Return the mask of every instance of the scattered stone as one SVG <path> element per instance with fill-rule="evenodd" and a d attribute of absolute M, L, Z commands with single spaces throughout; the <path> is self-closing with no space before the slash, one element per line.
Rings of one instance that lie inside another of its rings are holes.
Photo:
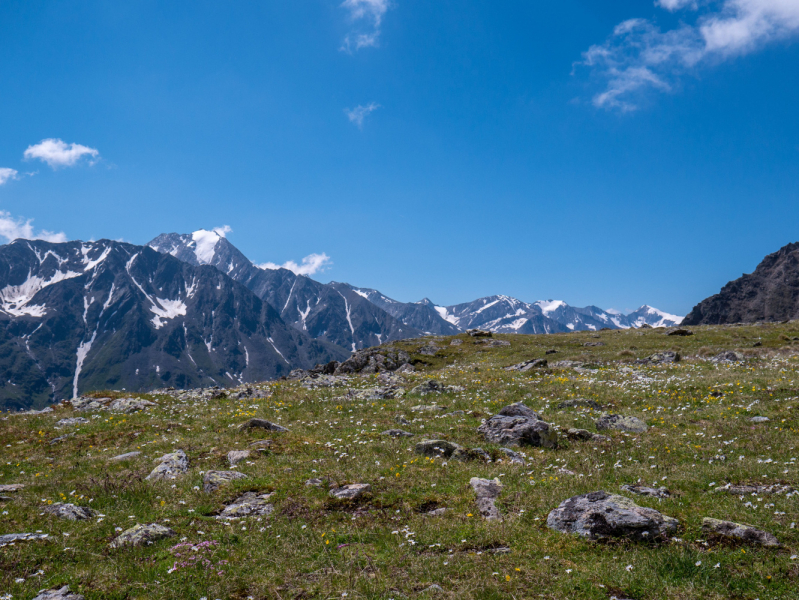
<path fill-rule="evenodd" d="M 459 339 L 456 338 L 451 341 L 450 344 L 452 346 L 462 345 L 463 344 L 463 340 Z"/>
<path fill-rule="evenodd" d="M 30 533 L 19 533 L 15 534 L 10 534 L 0 535 L 0 547 L 1 547 L 18 542 L 27 541 L 33 541 L 46 539 L 50 536 L 48 534 Z"/>
<path fill-rule="evenodd" d="M 436 517 L 443 516 L 449 509 L 450 508 L 443 507 L 442 508 L 438 508 L 424 513 L 424 516 L 432 517 Z"/>
<path fill-rule="evenodd" d="M 579 361 L 565 360 L 555 362 L 551 366 L 554 368 L 577 368 L 581 367 L 585 364 Z"/>
<path fill-rule="evenodd" d="M 272 440 L 266 439 L 268 440 L 258 440 L 248 444 L 248 447 L 253 448 L 257 450 L 265 449 L 270 447 L 274 444 Z"/>
<path fill-rule="evenodd" d="M 110 411 L 128 414 L 140 411 L 152 406 L 156 406 L 156 403 L 144 399 L 126 398 L 122 398 L 113 401 L 108 407 Z"/>
<path fill-rule="evenodd" d="M 70 400 L 74 410 L 81 412 L 91 412 L 105 409 L 113 400 L 110 398 L 99 398 L 81 397 Z"/>
<path fill-rule="evenodd" d="M 744 355 L 740 353 L 735 351 L 729 350 L 720 353 L 710 359 L 711 362 L 718 363 L 722 363 L 741 362 L 745 360 Z"/>
<path fill-rule="evenodd" d="M 506 546 L 501 546 L 499 547 L 488 550 L 492 554 L 498 555 L 509 554 L 511 553 L 511 548 Z"/>
<path fill-rule="evenodd" d="M 465 389 L 460 386 L 447 386 L 433 379 L 428 379 L 427 381 L 411 389 L 410 393 L 423 396 L 428 394 L 451 393 L 461 392 Z"/>
<path fill-rule="evenodd" d="M 247 492 L 238 498 L 232 503 L 224 508 L 217 518 L 222 519 L 235 519 L 244 517 L 265 516 L 270 515 L 274 510 L 274 506 L 266 501 L 273 495 L 271 494 L 262 494 L 260 495 L 255 492 Z"/>
<path fill-rule="evenodd" d="M 591 432 L 585 429 L 569 428 L 566 432 L 567 438 L 574 441 L 588 441 L 590 440 L 598 442 L 605 442 L 610 441 L 609 437 Z"/>
<path fill-rule="evenodd" d="M 669 351 L 667 352 L 662 352 L 653 354 L 646 358 L 637 360 L 636 363 L 641 364 L 662 364 L 675 363 L 681 361 L 681 356 L 676 352 Z"/>
<path fill-rule="evenodd" d="M 120 461 L 129 460 L 138 456 L 143 453 L 139 451 L 134 451 L 115 456 L 109 459 L 109 462 L 115 462 Z"/>
<path fill-rule="evenodd" d="M 748 525 L 706 517 L 703 519 L 702 528 L 704 533 L 718 534 L 724 537 L 738 539 L 742 541 L 767 547 L 780 547 L 781 545 L 775 536 L 770 533 Z"/>
<path fill-rule="evenodd" d="M 694 335 L 694 332 L 687 329 L 680 328 L 676 329 L 673 329 L 667 332 L 667 336 L 690 336 Z"/>
<path fill-rule="evenodd" d="M 84 595 L 76 594 L 71 592 L 69 586 L 63 586 L 62 588 L 49 590 L 40 590 L 37 596 L 32 600 L 85 600 Z"/>
<path fill-rule="evenodd" d="M 156 541 L 169 537 L 174 537 L 176 534 L 172 529 L 158 524 L 153 523 L 151 524 L 138 524 L 122 533 L 110 543 L 110 548 L 119 548 L 123 546 L 134 546 L 149 545 Z"/>
<path fill-rule="evenodd" d="M 768 422 L 771 420 L 767 417 L 763 416 L 756 416 L 749 418 L 750 422 L 757 423 L 763 423 Z"/>
<path fill-rule="evenodd" d="M 422 347 L 418 351 L 418 353 L 423 355 L 430 356 L 434 356 L 438 352 L 440 348 L 436 345 L 432 343 Z"/>
<path fill-rule="evenodd" d="M 280 425 L 276 424 L 264 419 L 257 418 L 253 418 L 242 424 L 237 429 L 242 430 L 257 428 L 278 432 L 288 432 L 288 429 Z"/>
<path fill-rule="evenodd" d="M 516 452 L 508 448 L 502 447 L 498 449 L 505 454 L 510 459 L 511 463 L 518 464 L 522 465 L 522 466 L 526 465 L 526 462 L 522 456 Z"/>
<path fill-rule="evenodd" d="M 461 410 L 456 410 L 451 412 L 444 415 L 442 416 L 447 417 L 461 416 L 466 414 L 465 411 Z"/>
<path fill-rule="evenodd" d="M 622 485 L 620 489 L 637 495 L 660 498 L 667 498 L 671 495 L 669 491 L 666 487 L 659 487 L 657 488 L 640 485 Z"/>
<path fill-rule="evenodd" d="M 411 422 L 404 418 L 404 416 L 400 415 L 396 415 L 394 418 L 395 422 L 396 422 L 401 425 L 405 425 L 406 426 L 411 425 Z"/>
<path fill-rule="evenodd" d="M 385 435 L 389 436 L 393 438 L 404 437 L 411 437 L 415 434 L 399 429 L 391 429 L 389 430 L 383 431 L 381 435 Z"/>
<path fill-rule="evenodd" d="M 729 484 L 715 488 L 715 492 L 725 492 L 730 494 L 739 496 L 755 494 L 760 495 L 773 495 L 790 494 L 796 491 L 793 487 L 779 484 L 767 485 L 735 485 Z"/>
<path fill-rule="evenodd" d="M 491 462 L 491 458 L 489 454 L 481 448 L 473 448 L 469 449 L 463 448 L 459 448 L 452 453 L 451 458 L 453 460 L 458 460 L 463 462 L 467 462 L 475 460 L 481 460 L 485 462 Z"/>
<path fill-rule="evenodd" d="M 577 398 L 564 401 L 559 403 L 556 408 L 558 409 L 573 408 L 589 408 L 595 410 L 601 410 L 602 406 L 595 401 L 587 399 L 581 398 Z"/>
<path fill-rule="evenodd" d="M 251 454 L 249 450 L 233 450 L 228 452 L 227 459 L 231 467 L 236 465 L 243 460 L 249 458 Z"/>
<path fill-rule="evenodd" d="M 475 492 L 478 509 L 483 517 L 488 520 L 501 520 L 501 516 L 495 502 L 499 495 L 503 487 L 501 482 L 496 478 L 492 480 L 474 477 L 470 479 L 470 485 Z"/>
<path fill-rule="evenodd" d="M 433 584 L 419 592 L 422 594 L 438 594 L 444 592 L 443 588 L 437 584 Z"/>
<path fill-rule="evenodd" d="M 604 414 L 594 423 L 599 431 L 612 429 L 634 433 L 643 433 L 647 431 L 648 427 L 645 422 L 635 417 L 625 416 L 613 414 Z"/>
<path fill-rule="evenodd" d="M 548 366 L 548 362 L 547 359 L 539 358 L 537 359 L 532 359 L 513 365 L 504 368 L 504 370 L 509 371 L 527 372 L 528 371 L 535 368 L 544 368 Z"/>
<path fill-rule="evenodd" d="M 666 537 L 677 529 L 679 523 L 676 519 L 663 515 L 656 510 L 639 506 L 629 499 L 619 495 L 609 494 L 603 490 L 568 498 L 549 514 L 546 525 L 552 529 L 565 533 L 573 533 L 592 539 L 615 537 L 628 538 L 641 541 L 658 539 Z"/>
<path fill-rule="evenodd" d="M 308 486 L 320 487 L 324 483 L 324 479 L 315 478 L 311 478 L 305 482 L 305 485 Z"/>
<path fill-rule="evenodd" d="M 587 342 L 582 345 L 585 347 L 600 347 L 605 345 L 605 343 L 603 342 Z"/>
<path fill-rule="evenodd" d="M 548 349 L 550 350 L 546 350 L 545 355 L 549 355 L 557 353 L 559 353 L 559 351 L 555 349 Z"/>
<path fill-rule="evenodd" d="M 74 521 L 91 519 L 97 513 L 88 507 L 80 507 L 73 504 L 65 504 L 59 502 L 45 507 L 44 511 L 57 517 Z"/>
<path fill-rule="evenodd" d="M 437 458 L 441 457 L 448 458 L 454 454 L 457 450 L 462 450 L 462 447 L 457 444 L 443 440 L 426 440 L 416 444 L 415 447 L 414 453 L 433 458 Z"/>
<path fill-rule="evenodd" d="M 185 473 L 188 469 L 188 460 L 184 450 L 178 450 L 175 452 L 166 454 L 159 459 L 160 463 L 145 479 L 155 481 L 168 480 L 172 480 Z"/>
<path fill-rule="evenodd" d="M 492 337 L 492 332 L 478 329 L 470 329 L 465 332 L 472 337 Z"/>
<path fill-rule="evenodd" d="M 11 413 L 9 414 L 16 416 L 35 416 L 49 413 L 54 411 L 53 407 L 48 406 L 41 410 L 30 410 L 21 412 Z"/>
<path fill-rule="evenodd" d="M 540 420 L 538 414 L 522 404 L 517 403 L 505 407 L 497 414 L 481 424 L 477 430 L 488 442 L 506 446 L 541 446 L 554 449 L 557 445 L 556 431 L 547 422 Z"/>
<path fill-rule="evenodd" d="M 483 345 L 487 347 L 507 347 L 512 346 L 510 342 L 505 340 L 489 339 L 484 340 L 479 340 L 475 342 Z"/>
<path fill-rule="evenodd" d="M 407 352 L 390 347 L 376 347 L 362 350 L 356 352 L 348 359 L 339 365 L 334 373 L 337 375 L 356 373 L 368 374 L 389 371 L 395 371 L 399 369 L 410 362 L 410 356 Z"/>
<path fill-rule="evenodd" d="M 82 417 L 76 417 L 74 418 L 67 418 L 59 420 L 55 425 L 57 427 L 61 427 L 79 425 L 85 424 L 89 423 L 89 420 Z"/>
<path fill-rule="evenodd" d="M 443 411 L 447 410 L 447 407 L 436 405 L 417 405 L 412 407 L 411 406 L 411 410 L 417 412 L 436 412 Z"/>
<path fill-rule="evenodd" d="M 50 441 L 49 444 L 52 445 L 62 442 L 69 438 L 74 437 L 75 433 L 70 433 L 55 438 Z"/>
<path fill-rule="evenodd" d="M 17 492 L 25 488 L 25 484 L 6 484 L 4 485 L 0 485 L 0 493 L 8 493 Z"/>
<path fill-rule="evenodd" d="M 205 493 L 211 493 L 215 491 L 220 487 L 227 485 L 234 480 L 247 478 L 247 475 L 236 471 L 207 471 L 203 478 L 203 489 Z"/>
<path fill-rule="evenodd" d="M 371 491 L 371 487 L 370 484 L 349 484 L 329 490 L 329 495 L 333 498 L 343 500 L 353 500 L 358 498 L 364 494 Z"/>

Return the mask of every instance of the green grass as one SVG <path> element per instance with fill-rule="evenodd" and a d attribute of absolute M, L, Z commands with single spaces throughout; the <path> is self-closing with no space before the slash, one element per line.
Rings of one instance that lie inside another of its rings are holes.
<path fill-rule="evenodd" d="M 799 496 L 736 497 L 711 491 L 727 482 L 798 483 L 794 458 L 799 454 L 799 362 L 793 337 L 799 337 L 797 324 L 696 328 L 694 337 L 667 337 L 660 330 L 587 332 L 546 336 L 501 336 L 511 347 L 485 348 L 467 336 L 459 347 L 442 338 L 443 351 L 434 357 L 414 354 L 419 372 L 406 377 L 406 390 L 430 376 L 467 389 L 463 393 L 373 401 L 339 400 L 346 388 L 307 390 L 297 383 L 270 382 L 271 398 L 184 403 L 168 396 L 146 396 L 159 404 L 145 413 L 118 415 L 100 412 L 61 444 L 49 441 L 73 429 L 54 430 L 57 419 L 76 415 L 67 407 L 44 416 L 4 416 L 0 423 L 0 484 L 23 483 L 28 487 L 0 506 L 0 533 L 44 531 L 49 541 L 20 543 L 0 549 L 0 595 L 31 599 L 38 590 L 68 584 L 88 599 L 127 598 L 414 598 L 433 583 L 444 588 L 441 597 L 486 599 L 731 598 L 797 598 L 799 534 L 790 524 L 799 521 Z M 643 418 L 651 428 L 641 436 L 613 432 L 609 443 L 565 441 L 555 450 L 525 448 L 528 466 L 432 461 L 412 453 L 415 442 L 437 437 L 496 453 L 475 431 L 481 421 L 511 402 L 523 401 L 559 428 L 580 427 L 595 431 L 591 411 L 555 409 L 559 401 L 576 397 L 593 399 L 619 413 Z M 667 486 L 674 496 L 663 500 L 635 497 L 636 502 L 681 520 L 677 539 L 657 546 L 624 541 L 590 542 L 546 529 L 546 514 L 568 497 L 601 489 L 618 493 L 620 484 L 640 482 Z M 704 538 L 700 524 L 705 516 L 745 522 L 774 533 L 785 547 L 775 551 Z M 269 452 L 238 465 L 248 477 L 210 495 L 202 493 L 202 470 L 228 469 L 225 453 L 261 438 L 275 441 Z M 221 523 L 212 517 L 226 502 L 249 490 L 274 491 L 275 512 L 268 518 Z M 136 523 L 157 522 L 174 528 L 178 537 L 141 548 L 108 549 L 117 527 L 126 529 Z M 485 522 L 479 517 L 468 481 L 472 476 L 501 478 L 503 522 Z M 379 432 L 396 427 L 395 414 L 414 419 L 410 406 L 436 403 L 467 413 L 459 416 L 429 416 L 403 428 L 418 434 L 410 439 L 388 440 Z M 179 447 L 189 455 L 190 471 L 172 483 L 144 482 L 157 457 Z M 304 485 L 311 477 L 326 477 L 338 483 L 371 483 L 372 494 L 354 503 L 333 502 L 323 488 Z M 172 548 L 184 538 L 186 542 L 214 541 L 206 557 L 219 568 L 189 567 L 168 573 L 176 561 Z M 548 360 L 582 360 L 588 370 L 544 369 L 529 373 L 508 373 L 502 367 L 544 354 L 547 349 L 558 349 Z M 90 506 L 106 517 L 76 523 L 41 514 L 44 505 L 60 501 Z M 290 433 L 241 432 L 234 426 L 256 415 L 289 426 Z M 676 365 L 642 366 L 633 362 L 660 350 L 678 350 L 685 359 Z M 703 359 L 725 349 L 741 349 L 750 357 L 745 364 L 717 366 Z M 139 449 L 144 455 L 123 463 L 107 463 L 109 457 Z M 374 376 L 352 377 L 349 388 L 377 386 Z M 444 517 L 427 518 L 420 511 L 443 506 L 451 509 Z M 417 340 L 394 343 L 412 352 L 424 345 Z M 771 421 L 755 425 L 747 419 L 757 414 Z M 600 340 L 604 347 L 582 346 Z"/>

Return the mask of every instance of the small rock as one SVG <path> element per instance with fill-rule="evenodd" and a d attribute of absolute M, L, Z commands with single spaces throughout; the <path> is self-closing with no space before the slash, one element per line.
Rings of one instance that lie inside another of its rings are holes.
<path fill-rule="evenodd" d="M 763 416 L 756 416 L 749 418 L 750 422 L 757 423 L 761 423 L 768 422 L 771 420 L 767 417 Z"/>
<path fill-rule="evenodd" d="M 412 389 L 409 393 L 423 396 L 429 394 L 450 393 L 462 392 L 464 388 L 457 386 L 447 386 L 433 379 L 430 379 Z"/>
<path fill-rule="evenodd" d="M 128 398 L 122 398 L 113 401 L 108 407 L 110 411 L 128 414 L 139 411 L 152 406 L 156 406 L 156 403 L 142 399 Z"/>
<path fill-rule="evenodd" d="M 604 430 L 613 429 L 621 431 L 636 433 L 643 433 L 647 431 L 648 427 L 645 422 L 635 417 L 624 416 L 613 414 L 604 414 L 594 423 L 599 431 Z"/>
<path fill-rule="evenodd" d="M 433 584 L 419 592 L 422 594 L 439 594 L 444 592 L 443 588 L 437 584 Z"/>
<path fill-rule="evenodd" d="M 673 329 L 667 332 L 667 336 L 690 336 L 694 335 L 694 332 L 687 329 L 680 328 L 676 329 Z"/>
<path fill-rule="evenodd" d="M 587 342 L 582 345 L 585 347 L 600 347 L 605 345 L 605 343 L 603 342 Z"/>
<path fill-rule="evenodd" d="M 526 462 L 522 456 L 516 452 L 508 448 L 502 447 L 498 449 L 505 454 L 510 459 L 511 463 L 518 464 L 522 465 L 522 466 L 526 465 Z"/>
<path fill-rule="evenodd" d="M 532 369 L 539 368 L 544 368 L 548 366 L 548 360 L 541 358 L 537 359 L 532 359 L 513 365 L 504 368 L 504 370 L 509 371 L 527 372 Z"/>
<path fill-rule="evenodd" d="M 480 340 L 474 343 L 479 343 L 487 347 L 507 347 L 511 346 L 511 342 L 504 340 L 491 339 L 489 340 Z"/>
<path fill-rule="evenodd" d="M 381 435 L 386 435 L 394 438 L 403 437 L 411 437 L 415 434 L 399 429 L 391 429 L 389 430 L 383 431 Z"/>
<path fill-rule="evenodd" d="M 17 492 L 25 488 L 25 484 L 6 484 L 4 485 L 0 485 L 0 493 L 8 493 Z"/>
<path fill-rule="evenodd" d="M 407 426 L 412 424 L 411 423 L 411 422 L 404 418 L 404 416 L 400 415 L 396 415 L 394 418 L 395 422 L 399 424 Z"/>
<path fill-rule="evenodd" d="M 31 541 L 47 539 L 49 536 L 48 534 L 30 533 L 18 533 L 16 534 L 10 534 L 0 535 L 0 547 L 13 543 L 25 541 Z"/>
<path fill-rule="evenodd" d="M 76 417 L 74 418 L 67 418 L 59 420 L 55 425 L 57 427 L 61 427 L 78 425 L 85 424 L 89 423 L 89 420 L 82 417 Z"/>
<path fill-rule="evenodd" d="M 52 412 L 54 409 L 49 406 L 41 410 L 30 410 L 22 412 L 8 413 L 15 416 L 33 416 L 45 414 Z"/>
<path fill-rule="evenodd" d="M 245 474 L 235 471 L 207 471 L 203 478 L 203 489 L 205 493 L 211 493 L 234 480 L 248 478 Z"/>
<path fill-rule="evenodd" d="M 452 346 L 462 345 L 463 344 L 463 340 L 459 339 L 456 338 L 451 341 L 450 344 Z"/>
<path fill-rule="evenodd" d="M 245 517 L 264 516 L 271 514 L 275 507 L 267 501 L 273 494 L 262 494 L 260 495 L 255 492 L 247 492 L 238 498 L 232 503 L 224 508 L 217 518 L 222 519 L 232 519 Z"/>
<path fill-rule="evenodd" d="M 305 482 L 305 485 L 308 486 L 320 487 L 324 482 L 324 480 L 317 478 L 311 478 Z"/>
<path fill-rule="evenodd" d="M 679 522 L 675 519 L 668 517 L 653 509 L 638 506 L 628 498 L 600 491 L 568 498 L 549 514 L 546 525 L 550 528 L 564 533 L 573 533 L 592 539 L 614 537 L 628 538 L 641 541 L 663 538 L 677 529 Z"/>
<path fill-rule="evenodd" d="M 358 498 L 364 494 L 371 491 L 371 487 L 370 484 L 349 484 L 329 490 L 329 495 L 334 498 L 342 500 L 353 500 Z"/>
<path fill-rule="evenodd" d="M 719 520 L 711 518 L 704 518 L 702 525 L 703 532 L 717 534 L 724 537 L 737 539 L 754 544 L 761 545 L 767 547 L 780 547 L 780 544 L 775 536 L 769 533 L 751 526 L 728 521 Z"/>
<path fill-rule="evenodd" d="M 128 545 L 131 546 L 140 546 L 146 544 L 150 544 L 158 540 L 177 535 L 172 529 L 158 524 L 138 524 L 122 533 L 110 543 L 110 548 L 117 548 Z"/>
<path fill-rule="evenodd" d="M 774 494 L 778 495 L 791 493 L 795 491 L 793 487 L 779 484 L 767 485 L 739 485 L 728 484 L 716 488 L 714 492 L 725 492 L 734 495 L 749 495 L 753 494 L 762 495 L 770 495 Z"/>
<path fill-rule="evenodd" d="M 610 441 L 609 437 L 593 433 L 585 429 L 569 428 L 566 433 L 568 439 L 576 441 L 586 441 L 591 440 L 599 442 Z"/>
<path fill-rule="evenodd" d="M 66 434 L 55 438 L 50 441 L 49 444 L 52 445 L 62 442 L 69 438 L 74 437 L 75 433 L 69 433 L 71 434 Z"/>
<path fill-rule="evenodd" d="M 109 459 L 109 462 L 115 462 L 120 461 L 129 460 L 138 456 L 142 454 L 139 450 L 130 452 L 115 456 Z"/>
<path fill-rule="evenodd" d="M 556 354 L 554 353 L 559 353 L 559 351 L 555 349 L 550 349 L 545 352 L 546 355 Z"/>
<path fill-rule="evenodd" d="M 247 445 L 249 448 L 260 449 L 265 449 L 271 447 L 273 444 L 273 440 L 261 440 L 255 441 Z"/>
<path fill-rule="evenodd" d="M 541 419 L 540 415 L 525 405 L 521 402 L 519 402 L 503 407 L 497 415 L 509 417 L 522 417 L 540 420 Z"/>
<path fill-rule="evenodd" d="M 227 459 L 231 467 L 236 465 L 243 460 L 249 458 L 251 454 L 249 450 L 233 450 L 228 452 Z"/>
<path fill-rule="evenodd" d="M 656 488 L 639 485 L 622 485 L 620 489 L 637 495 L 660 498 L 666 498 L 670 497 L 670 491 L 665 487 L 660 487 Z"/>
<path fill-rule="evenodd" d="M 667 352 L 662 352 L 653 354 L 646 358 L 635 361 L 640 364 L 662 364 L 675 363 L 681 361 L 681 356 L 676 352 L 669 351 Z"/>
<path fill-rule="evenodd" d="M 145 479 L 155 481 L 176 479 L 180 475 L 184 474 L 188 469 L 188 460 L 184 450 L 177 450 L 176 452 L 170 453 L 163 456 L 159 459 L 160 463 Z"/>
<path fill-rule="evenodd" d="M 710 361 L 716 363 L 722 363 L 741 362 L 745 360 L 744 355 L 738 352 L 733 351 L 725 351 L 718 354 L 711 358 Z"/>
<path fill-rule="evenodd" d="M 417 353 L 428 356 L 434 356 L 438 352 L 440 348 L 434 344 L 430 344 L 420 348 Z"/>
<path fill-rule="evenodd" d="M 483 330 L 475 329 L 470 329 L 465 332 L 472 337 L 492 337 L 492 332 Z"/>
<path fill-rule="evenodd" d="M 436 517 L 443 516 L 449 509 L 450 508 L 443 507 L 442 508 L 438 508 L 424 513 L 424 516 L 432 517 Z"/>
<path fill-rule="evenodd" d="M 587 399 L 581 398 L 574 398 L 576 399 L 567 400 L 559 403 L 556 408 L 558 409 L 573 408 L 589 408 L 595 410 L 601 410 L 602 406 L 595 401 Z"/>
<path fill-rule="evenodd" d="M 69 586 L 63 586 L 62 588 L 49 590 L 40 590 L 37 596 L 32 600 L 85 600 L 83 595 L 77 594 L 71 592 Z"/>
<path fill-rule="evenodd" d="M 448 458 L 454 454 L 457 450 L 462 450 L 462 447 L 457 444 L 443 440 L 426 440 L 416 444 L 415 447 L 414 453 L 433 458 L 437 458 L 441 457 Z"/>
<path fill-rule="evenodd" d="M 436 405 L 418 405 L 411 407 L 411 410 L 415 412 L 438 412 L 447 410 L 447 407 Z"/>
<path fill-rule="evenodd" d="M 483 435 L 486 441 L 507 446 L 539 446 L 554 448 L 558 445 L 555 431 L 550 425 L 539 418 L 538 414 L 521 403 L 516 403 L 505 407 L 496 415 L 487 420 L 478 427 L 477 431 Z"/>
<path fill-rule="evenodd" d="M 44 511 L 49 514 L 65 519 L 74 521 L 81 520 L 86 520 L 92 518 L 97 513 L 88 507 L 80 507 L 73 504 L 65 504 L 59 502 L 45 507 Z"/>
<path fill-rule="evenodd" d="M 89 412 L 106 409 L 107 405 L 111 403 L 112 399 L 110 398 L 95 398 L 81 397 L 73 399 L 70 401 L 74 409 L 79 412 Z"/>
<path fill-rule="evenodd" d="M 481 478 L 474 477 L 470 479 L 470 485 L 475 492 L 478 509 L 483 517 L 488 520 L 502 520 L 498 508 L 494 505 L 503 487 L 501 482 L 497 479 L 490 480 Z"/>
<path fill-rule="evenodd" d="M 489 454 L 481 448 L 474 448 L 468 449 L 464 448 L 460 448 L 452 453 L 451 458 L 453 460 L 459 460 L 463 462 L 468 462 L 474 460 L 482 460 L 485 462 L 491 462 L 491 458 Z"/>
<path fill-rule="evenodd" d="M 276 424 L 264 419 L 253 418 L 239 426 L 239 430 L 244 430 L 254 428 L 258 428 L 278 432 L 288 432 L 288 429 L 280 425 Z"/>

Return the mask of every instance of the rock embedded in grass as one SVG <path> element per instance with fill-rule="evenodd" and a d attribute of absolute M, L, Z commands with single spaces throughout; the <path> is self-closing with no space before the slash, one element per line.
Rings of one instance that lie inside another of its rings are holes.
<path fill-rule="evenodd" d="M 607 430 L 611 429 L 633 433 L 643 433 L 647 431 L 648 427 L 645 422 L 635 417 L 606 413 L 602 415 L 594 422 L 598 430 Z"/>
<path fill-rule="evenodd" d="M 516 452 L 508 448 L 502 447 L 498 449 L 503 453 L 510 459 L 511 463 L 518 464 L 522 465 L 522 466 L 526 465 L 526 462 L 522 456 Z"/>
<path fill-rule="evenodd" d="M 744 484 L 736 485 L 727 483 L 726 485 L 717 487 L 714 491 L 728 493 L 732 495 L 748 495 L 755 494 L 759 495 L 786 494 L 792 494 L 796 492 L 795 488 L 785 485 L 780 484 L 764 485 L 748 485 Z"/>
<path fill-rule="evenodd" d="M 576 441 L 592 441 L 603 442 L 610 441 L 609 437 L 591 432 L 584 429 L 570 428 L 565 432 L 568 439 Z"/>
<path fill-rule="evenodd" d="M 411 389 L 409 393 L 424 396 L 429 394 L 452 393 L 460 392 L 464 390 L 464 388 L 460 386 L 449 386 L 441 383 L 434 379 L 429 379 L 421 384 Z"/>
<path fill-rule="evenodd" d="M 702 529 L 705 534 L 716 534 L 728 538 L 735 539 L 749 543 L 766 547 L 780 547 L 781 545 L 775 536 L 770 533 L 748 525 L 705 517 L 702 523 Z"/>
<path fill-rule="evenodd" d="M 757 423 L 763 423 L 768 422 L 771 420 L 767 417 L 763 416 L 754 416 L 749 419 L 750 422 Z"/>
<path fill-rule="evenodd" d="M 394 438 L 403 437 L 413 437 L 415 434 L 399 429 L 392 429 L 381 432 L 383 433 L 380 434 Z"/>
<path fill-rule="evenodd" d="M 89 420 L 82 417 L 76 417 L 72 418 L 67 418 L 59 420 L 55 425 L 57 427 L 62 427 L 80 425 L 89 423 Z"/>
<path fill-rule="evenodd" d="M 349 484 L 329 490 L 329 495 L 333 498 L 341 500 L 353 500 L 358 498 L 364 494 L 371 491 L 371 485 L 369 484 L 355 483 L 357 484 Z"/>
<path fill-rule="evenodd" d="M 458 460 L 464 462 L 468 462 L 476 460 L 481 460 L 485 462 L 491 462 L 491 457 L 484 449 L 477 447 L 479 448 L 460 448 L 451 454 L 451 460 Z"/>
<path fill-rule="evenodd" d="M 274 506 L 266 501 L 273 495 L 271 494 L 258 494 L 255 492 L 247 492 L 225 507 L 218 516 L 219 519 L 232 519 L 245 517 L 266 516 L 273 512 Z"/>
<path fill-rule="evenodd" d="M 25 488 L 25 484 L 5 484 L 0 486 L 0 493 L 8 493 L 17 492 Z"/>
<path fill-rule="evenodd" d="M 602 406 L 598 403 L 596 401 L 582 398 L 576 398 L 560 402 L 556 407 L 557 409 L 576 408 L 589 408 L 595 410 L 601 410 Z"/>
<path fill-rule="evenodd" d="M 722 363 L 741 362 L 745 360 L 744 355 L 738 352 L 732 350 L 728 350 L 720 353 L 712 357 L 709 361 L 716 363 Z"/>
<path fill-rule="evenodd" d="M 505 407 L 496 415 L 487 420 L 478 427 L 477 431 L 482 434 L 487 442 L 505 446 L 528 446 L 553 448 L 557 447 L 557 438 L 555 430 L 547 422 L 540 420 L 539 415 L 521 403 L 517 403 Z"/>
<path fill-rule="evenodd" d="M 227 453 L 227 459 L 231 467 L 235 466 L 240 462 L 250 457 L 250 450 L 232 450 Z"/>
<path fill-rule="evenodd" d="M 138 456 L 143 452 L 137 451 L 130 452 L 115 456 L 109 459 L 109 462 L 116 462 L 120 461 L 129 460 Z"/>
<path fill-rule="evenodd" d="M 490 480 L 482 478 L 474 477 L 470 479 L 470 485 L 475 493 L 477 506 L 480 513 L 486 520 L 502 520 L 499 510 L 495 505 L 495 502 L 502 490 L 503 486 L 499 479 Z"/>
<path fill-rule="evenodd" d="M 205 493 L 211 493 L 235 480 L 248 478 L 245 474 L 235 471 L 208 471 L 203 478 L 203 489 Z"/>
<path fill-rule="evenodd" d="M 657 488 L 640 485 L 622 485 L 620 489 L 637 495 L 660 498 L 669 498 L 671 494 L 666 487 L 659 487 Z"/>
<path fill-rule="evenodd" d="M 253 418 L 238 426 L 238 430 L 255 429 L 263 429 L 278 432 L 288 432 L 288 429 L 280 425 L 276 424 L 264 419 L 257 418 Z"/>
<path fill-rule="evenodd" d="M 48 538 L 50 534 L 32 533 L 16 533 L 12 534 L 0 535 L 0 547 L 1 547 L 18 542 L 29 541 L 44 540 Z"/>
<path fill-rule="evenodd" d="M 680 362 L 681 358 L 679 353 L 671 351 L 666 351 L 653 354 L 643 359 L 637 360 L 636 363 L 641 364 L 666 364 Z"/>
<path fill-rule="evenodd" d="M 184 450 L 178 450 L 174 452 L 166 454 L 159 459 L 160 463 L 145 479 L 155 481 L 172 480 L 185 473 L 188 469 L 188 460 Z"/>
<path fill-rule="evenodd" d="M 73 504 L 65 504 L 59 502 L 45 507 L 44 512 L 55 516 L 61 518 L 74 521 L 91 519 L 97 513 L 88 507 L 80 507 Z"/>
<path fill-rule="evenodd" d="M 460 445 L 444 440 L 425 440 L 416 444 L 414 449 L 415 453 L 432 458 L 448 458 L 453 455 L 456 451 L 464 449 Z"/>
<path fill-rule="evenodd" d="M 603 491 L 598 491 L 573 497 L 564 501 L 548 515 L 547 526 L 554 530 L 566 533 L 574 533 L 589 539 L 611 538 L 616 537 L 640 541 L 657 540 L 665 537 L 677 530 L 679 523 L 676 519 L 663 515 L 657 510 L 639 506 L 630 499 Z"/>
<path fill-rule="evenodd" d="M 504 368 L 505 371 L 514 372 L 525 372 L 537 368 L 545 368 L 549 365 L 547 359 L 539 358 L 537 359 L 532 359 L 516 364 Z"/>
<path fill-rule="evenodd" d="M 131 528 L 123 532 L 108 545 L 112 548 L 119 548 L 125 546 L 139 546 L 152 544 L 154 542 L 166 538 L 175 536 L 177 534 L 172 529 L 155 523 L 149 524 L 138 524 Z"/>
<path fill-rule="evenodd" d="M 156 406 L 155 403 L 147 400 L 136 398 L 122 398 L 113 401 L 108 408 L 111 412 L 117 412 L 127 414 L 140 411 L 152 406 Z"/>
<path fill-rule="evenodd" d="M 63 586 L 62 588 L 47 590 L 40 590 L 37 595 L 33 600 L 85 600 L 83 595 L 77 594 L 71 592 L 69 586 Z"/>

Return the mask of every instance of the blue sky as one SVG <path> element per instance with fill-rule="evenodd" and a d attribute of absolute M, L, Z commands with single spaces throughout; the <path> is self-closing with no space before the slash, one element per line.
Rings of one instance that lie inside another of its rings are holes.
<path fill-rule="evenodd" d="M 165 1 L 83 2 L 4 1 L 0 32 L 0 236 L 63 239 L 117 238 L 143 244 L 160 233 L 229 225 L 228 238 L 255 262 L 281 264 L 324 252 L 333 262 L 313 277 L 373 287 L 402 301 L 429 298 L 446 305 L 500 292 L 529 301 L 551 298 L 624 310 L 646 303 L 679 315 L 783 245 L 799 239 L 799 4 L 798 0 L 520 1 L 323 0 L 183 3 Z"/>

